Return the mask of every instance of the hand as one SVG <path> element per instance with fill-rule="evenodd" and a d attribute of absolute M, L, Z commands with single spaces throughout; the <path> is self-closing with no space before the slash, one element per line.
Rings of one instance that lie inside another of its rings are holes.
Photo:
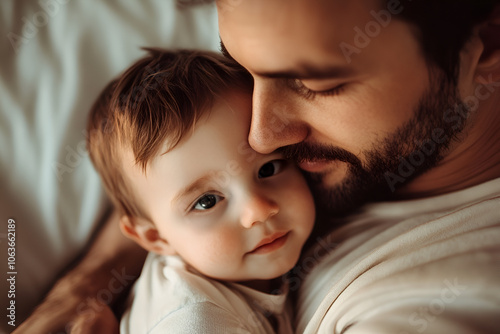
<path fill-rule="evenodd" d="M 85 301 L 80 297 L 64 294 L 61 287 L 56 286 L 49 296 L 38 307 L 31 316 L 18 327 L 12 334 L 38 334 L 42 333 L 53 334 L 87 334 L 102 333 L 119 334 L 119 329 L 118 321 L 109 306 L 94 299 L 89 298 Z"/>
<path fill-rule="evenodd" d="M 89 334 L 100 333 L 119 334 L 119 325 L 117 320 L 111 309 L 108 305 L 98 303 L 97 301 L 93 300 L 85 311 L 81 314 L 77 316 L 71 327 L 70 334 Z"/>
<path fill-rule="evenodd" d="M 118 321 L 113 312 L 110 305 L 114 303 L 121 303 L 120 298 L 124 297 L 141 271 L 147 252 L 136 244 L 122 235 L 118 227 L 118 217 L 115 213 L 108 220 L 89 250 L 80 262 L 57 282 L 45 299 L 25 321 L 13 333 L 18 334 L 69 334 L 119 333 Z"/>

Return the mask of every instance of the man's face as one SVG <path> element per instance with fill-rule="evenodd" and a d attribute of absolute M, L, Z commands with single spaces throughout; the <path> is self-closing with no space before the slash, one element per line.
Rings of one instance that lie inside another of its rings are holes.
<path fill-rule="evenodd" d="M 253 148 L 262 153 L 268 153 L 278 149 L 295 158 L 314 186 L 317 199 L 323 199 L 321 207 L 332 213 L 345 212 L 368 200 L 385 198 L 394 190 L 396 182 L 387 175 L 397 174 L 402 160 L 410 158 L 424 143 L 432 139 L 436 129 L 443 129 L 436 148 L 413 166 L 415 170 L 405 177 L 406 182 L 435 165 L 458 131 L 443 120 L 443 114 L 451 101 L 457 101 L 455 90 L 438 73 L 430 79 L 428 67 L 412 27 L 397 17 L 404 8 L 404 0 L 398 7 L 380 8 L 380 1 L 368 0 L 349 1 L 259 0 L 232 2 L 220 0 L 218 4 L 220 35 L 227 52 L 254 76 L 253 114 L 249 140 Z"/>

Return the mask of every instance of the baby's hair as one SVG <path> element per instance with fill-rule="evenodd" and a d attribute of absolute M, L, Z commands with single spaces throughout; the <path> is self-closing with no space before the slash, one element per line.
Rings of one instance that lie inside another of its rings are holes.
<path fill-rule="evenodd" d="M 252 78 L 241 66 L 215 52 L 182 50 L 171 51 L 148 47 L 148 55 L 135 63 L 120 76 L 105 87 L 91 109 L 87 129 L 87 146 L 91 160 L 102 179 L 108 193 L 115 204 L 123 214 L 134 217 L 148 218 L 131 189 L 123 171 L 124 149 L 132 151 L 136 163 L 145 173 L 148 164 L 158 155 L 166 153 L 175 147 L 187 132 L 192 130 L 200 118 L 208 113 L 216 97 L 235 89 L 251 92 Z"/>

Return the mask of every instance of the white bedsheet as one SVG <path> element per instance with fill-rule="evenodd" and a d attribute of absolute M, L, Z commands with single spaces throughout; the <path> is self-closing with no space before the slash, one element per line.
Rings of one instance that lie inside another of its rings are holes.
<path fill-rule="evenodd" d="M 175 1 L 43 0 L 39 1 L 1 1 L 0 8 L 1 45 L 0 52 L 0 252 L 2 272 L 7 266 L 7 222 L 10 217 L 16 221 L 16 325 L 36 306 L 61 271 L 79 254 L 109 206 L 98 178 L 85 151 L 85 125 L 89 108 L 102 88 L 115 76 L 143 54 L 141 46 L 157 46 L 173 48 L 189 48 L 218 49 L 219 40 L 215 8 L 213 4 L 190 7 L 177 7 Z M 2 312 L 0 331 L 12 331 Z M 2 302 L 7 302 L 7 293 L 1 293 Z M 3 279 L 3 292 L 8 290 Z"/>

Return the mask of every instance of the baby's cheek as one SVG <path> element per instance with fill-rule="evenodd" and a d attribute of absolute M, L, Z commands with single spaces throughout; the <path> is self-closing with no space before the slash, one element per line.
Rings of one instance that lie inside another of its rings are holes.
<path fill-rule="evenodd" d="M 239 254 L 240 254 L 243 247 L 242 242 L 238 234 L 232 231 L 228 230 L 223 230 L 214 237 L 213 242 L 213 249 L 217 256 L 221 259 L 229 260 Z"/>
<path fill-rule="evenodd" d="M 233 233 L 225 232 L 214 233 L 211 237 L 206 236 L 200 239 L 196 247 L 196 254 L 191 253 L 191 256 L 196 258 L 196 264 L 192 260 L 192 264 L 196 266 L 203 274 L 220 279 L 229 279 L 237 273 L 241 265 L 242 259 L 245 251 L 243 249 L 241 239 Z"/>
<path fill-rule="evenodd" d="M 196 256 L 206 264 L 213 268 L 229 266 L 233 262 L 239 246 L 239 239 L 234 234 L 224 230 L 221 230 L 204 236 L 198 239 L 195 246 L 197 254 Z"/>

